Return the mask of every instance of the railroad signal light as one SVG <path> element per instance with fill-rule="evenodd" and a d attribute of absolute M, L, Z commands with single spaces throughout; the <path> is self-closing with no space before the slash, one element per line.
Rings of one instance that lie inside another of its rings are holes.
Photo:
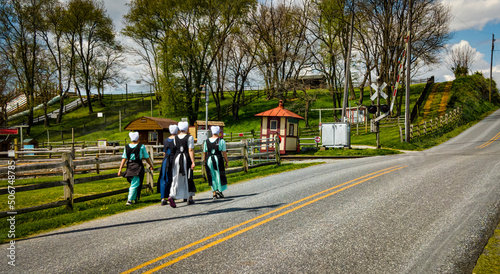
<path fill-rule="evenodd" d="M 373 105 L 371 105 L 367 107 L 368 113 L 372 114 L 376 114 L 377 110 L 377 106 Z"/>
<path fill-rule="evenodd" d="M 367 107 L 368 113 L 372 114 L 376 114 L 378 109 L 376 105 L 371 105 Z M 384 104 L 385 105 L 380 105 L 379 109 L 381 113 L 385 113 L 389 112 L 390 109 L 389 106 Z"/>
<path fill-rule="evenodd" d="M 384 104 L 385 105 L 380 105 L 380 110 L 382 113 L 386 113 L 389 112 L 390 109 L 389 106 Z"/>

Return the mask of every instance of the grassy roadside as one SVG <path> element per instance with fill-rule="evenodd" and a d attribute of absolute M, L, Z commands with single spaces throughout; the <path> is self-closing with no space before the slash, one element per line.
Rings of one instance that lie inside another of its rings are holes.
<path fill-rule="evenodd" d="M 22 214 L 16 216 L 16 240 L 27 238 L 34 235 L 60 228 L 74 225 L 88 221 L 148 206 L 159 204 L 160 198 L 160 194 L 156 193 L 152 194 L 143 189 L 140 202 L 131 206 L 125 206 L 127 194 L 121 194 L 81 203 L 75 203 L 73 211 L 62 207 Z M 307 167 L 318 163 L 302 163 L 298 164 L 284 164 L 280 166 L 272 165 L 264 166 L 249 170 L 249 173 L 236 173 L 228 175 L 228 184 L 234 184 L 261 177 Z M 99 182 L 87 183 L 75 186 L 75 198 L 79 195 L 105 192 L 106 191 L 128 187 L 129 185 L 124 178 L 119 177 Z M 24 207 L 44 203 L 51 201 L 63 199 L 63 192 L 61 187 L 51 188 L 47 191 L 35 194 L 31 190 L 29 196 L 21 196 L 22 192 L 16 194 L 16 202 L 22 202 Z M 8 222 L 0 222 L 0 241 L 4 243 L 8 241 L 7 232 L 9 231 Z M 199 179 L 195 181 L 197 189 L 197 193 L 205 192 L 211 189 L 203 179 Z M 110 170 L 109 173 L 116 173 L 118 170 Z"/>

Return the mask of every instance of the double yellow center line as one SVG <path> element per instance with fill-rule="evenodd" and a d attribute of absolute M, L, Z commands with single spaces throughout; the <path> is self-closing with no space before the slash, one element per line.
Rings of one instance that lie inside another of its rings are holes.
<path fill-rule="evenodd" d="M 476 149 L 481 148 L 481 149 L 486 147 L 490 145 L 495 141 L 500 138 L 500 132 L 495 135 L 495 136 L 485 143 L 477 147 L 476 148 Z"/>
<path fill-rule="evenodd" d="M 265 219 L 236 231 L 219 239 L 208 243 L 180 256 L 170 260 L 156 267 L 143 273 L 152 273 L 157 271 L 207 249 L 225 241 L 273 220 L 299 209 L 328 197 L 369 180 L 406 167 L 398 165 L 369 174 L 344 183 L 317 193 L 289 204 L 276 209 L 236 225 L 209 236 L 187 245 L 158 257 L 154 259 L 139 265 L 122 273 L 122 274 L 131 273 L 145 267 L 185 250 L 205 242 L 209 241 L 209 240 L 254 222 L 260 219 Z M 271 216 L 269 215 L 282 211 L 281 213 Z"/>

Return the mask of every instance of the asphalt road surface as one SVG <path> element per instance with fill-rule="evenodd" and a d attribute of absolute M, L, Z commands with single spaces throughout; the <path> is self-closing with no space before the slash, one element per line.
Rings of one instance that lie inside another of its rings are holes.
<path fill-rule="evenodd" d="M 500 187 L 500 111 L 497 111 L 459 136 L 437 147 L 421 152 L 338 161 L 257 179 L 229 186 L 225 199 L 213 202 L 210 192 L 200 193 L 195 196 L 196 204 L 190 205 L 180 202 L 177 208 L 157 205 L 124 213 L 47 233 L 30 239 L 16 242 L 16 267 L 9 266 L 5 255 L 0 273 L 159 273 L 471 273 L 477 259 L 493 230 L 499 221 Z M 9 245 L 2 245 L 1 249 L 6 253 Z"/>

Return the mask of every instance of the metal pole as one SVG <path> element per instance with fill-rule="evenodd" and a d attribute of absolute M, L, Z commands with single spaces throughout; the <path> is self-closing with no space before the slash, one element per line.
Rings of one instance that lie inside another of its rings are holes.
<path fill-rule="evenodd" d="M 205 101 L 206 109 L 205 130 L 208 130 L 209 129 L 208 124 L 208 111 L 209 99 L 208 92 L 205 88 L 205 85 L 201 85 L 202 90 L 204 90 L 205 94 Z"/>
<path fill-rule="evenodd" d="M 492 100 L 492 84 L 493 80 L 492 75 L 492 65 L 493 61 L 494 45 L 495 40 L 494 38 L 494 34 L 492 34 L 492 45 L 491 54 L 490 71 L 490 81 L 489 98 L 489 102 L 493 101 Z"/>
<path fill-rule="evenodd" d="M 411 60 L 411 47 L 412 13 L 412 5 L 414 1 L 410 0 L 409 3 L 408 27 L 408 40 L 406 56 L 406 80 L 405 111 L 405 142 L 410 142 L 410 134 L 409 130 L 410 126 L 410 89 L 411 77 L 410 72 L 411 72 L 410 68 Z"/>

